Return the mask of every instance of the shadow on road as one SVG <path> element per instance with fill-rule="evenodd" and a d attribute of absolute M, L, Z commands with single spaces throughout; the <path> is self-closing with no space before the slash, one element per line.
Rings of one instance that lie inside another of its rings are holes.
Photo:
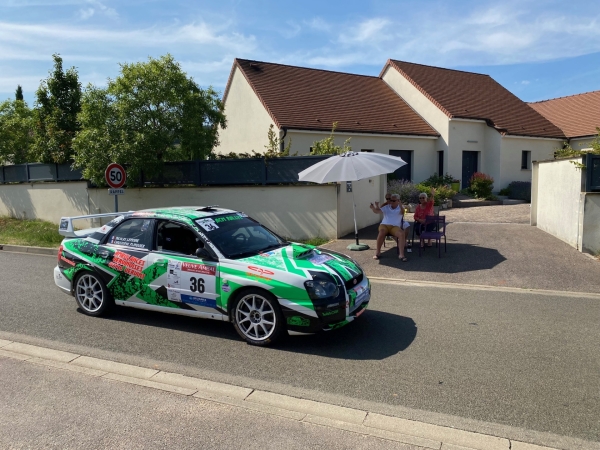
<path fill-rule="evenodd" d="M 412 253 L 407 253 L 408 262 L 398 261 L 396 248 L 382 248 L 381 258 L 373 263 L 380 265 L 402 269 L 405 272 L 455 273 L 492 269 L 507 259 L 496 249 L 474 245 L 453 242 L 449 239 L 447 245 L 445 253 L 443 242 L 441 248 L 441 258 L 438 258 L 438 251 L 434 242 L 433 247 L 426 247 L 419 257 L 418 241 L 412 248 Z M 368 271 L 376 274 L 376 269 Z"/>
<path fill-rule="evenodd" d="M 373 310 L 367 310 L 360 318 L 340 329 L 309 336 L 292 336 L 276 347 L 282 350 L 331 358 L 354 360 L 382 360 L 407 349 L 414 340 L 417 334 L 417 328 L 415 322 L 410 318 Z"/>
<path fill-rule="evenodd" d="M 379 311 L 367 310 L 359 319 L 337 330 L 306 336 L 289 336 L 267 350 L 286 351 L 349 360 L 382 360 L 403 351 L 410 346 L 417 334 L 416 323 L 410 318 Z M 117 307 L 113 313 L 102 319 L 164 329 L 234 341 L 239 341 L 240 346 L 244 344 L 230 323 L 206 319 L 200 319 L 122 307 Z"/>

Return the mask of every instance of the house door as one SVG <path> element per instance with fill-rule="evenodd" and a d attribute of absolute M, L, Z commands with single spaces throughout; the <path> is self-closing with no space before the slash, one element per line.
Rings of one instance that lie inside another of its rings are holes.
<path fill-rule="evenodd" d="M 399 157 L 403 159 L 406 163 L 406 164 L 391 174 L 389 174 L 388 179 L 394 179 L 411 181 L 412 165 L 412 151 L 406 150 L 389 150 L 389 155 Z"/>
<path fill-rule="evenodd" d="M 462 164 L 462 188 L 466 188 L 469 187 L 469 182 L 474 173 L 478 171 L 478 152 L 474 151 L 463 151 Z"/>

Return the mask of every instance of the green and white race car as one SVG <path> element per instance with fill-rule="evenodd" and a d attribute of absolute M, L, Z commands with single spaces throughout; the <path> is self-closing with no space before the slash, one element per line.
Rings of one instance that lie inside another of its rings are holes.
<path fill-rule="evenodd" d="M 55 283 L 60 289 L 74 296 L 81 310 L 90 316 L 100 316 L 116 305 L 232 322 L 239 335 L 250 344 L 267 345 L 275 341 L 286 332 L 290 334 L 309 334 L 341 327 L 361 315 L 367 307 L 371 292 L 370 283 L 357 263 L 347 256 L 306 245 L 287 242 L 243 213 L 215 207 L 176 207 L 133 212 L 62 218 L 58 231 L 65 237 L 58 251 L 58 264 L 54 270 Z M 117 216 L 101 228 L 75 231 L 72 222 L 77 219 L 95 219 L 106 216 Z"/>

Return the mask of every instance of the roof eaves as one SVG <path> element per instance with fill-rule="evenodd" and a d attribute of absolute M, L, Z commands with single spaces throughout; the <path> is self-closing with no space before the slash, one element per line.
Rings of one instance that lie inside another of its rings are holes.
<path fill-rule="evenodd" d="M 399 67 L 393 60 L 389 60 L 389 64 L 393 67 L 412 84 L 435 105 L 450 118 L 454 116 L 446 109 L 436 100 L 427 92 L 414 80 Z"/>
<path fill-rule="evenodd" d="M 349 129 L 336 128 L 336 133 L 344 132 L 345 133 L 368 134 L 372 134 L 398 136 L 414 136 L 437 137 L 441 136 L 438 132 L 430 134 L 422 133 L 399 132 L 371 131 Z M 303 127 L 293 126 L 289 126 L 283 125 L 288 131 L 292 131 L 296 130 L 301 131 L 308 131 L 325 132 L 329 133 L 332 131 L 319 128 Z"/>

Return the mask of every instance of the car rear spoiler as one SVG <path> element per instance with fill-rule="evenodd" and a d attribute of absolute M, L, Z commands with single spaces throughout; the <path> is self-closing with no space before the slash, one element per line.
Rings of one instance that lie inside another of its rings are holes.
<path fill-rule="evenodd" d="M 84 236 L 90 234 L 99 228 L 93 228 L 75 231 L 73 225 L 73 220 L 86 219 L 92 219 L 106 217 L 118 217 L 127 213 L 121 212 L 116 212 L 114 213 L 110 213 L 87 215 L 68 217 L 61 217 L 59 228 L 59 234 L 66 237 L 79 237 Z"/>

